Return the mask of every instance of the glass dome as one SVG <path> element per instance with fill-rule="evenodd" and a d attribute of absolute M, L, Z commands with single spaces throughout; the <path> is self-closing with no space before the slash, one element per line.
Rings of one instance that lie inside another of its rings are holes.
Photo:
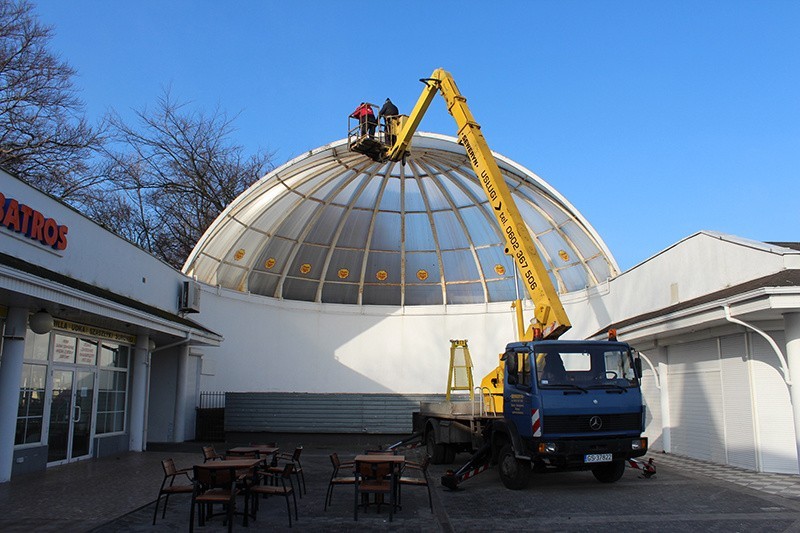
<path fill-rule="evenodd" d="M 513 262 L 504 253 L 504 242 L 485 195 L 464 151 L 455 138 L 429 133 L 416 133 L 406 163 L 377 163 L 361 154 L 349 152 L 346 139 L 318 148 L 289 162 L 260 179 L 230 204 L 207 230 L 185 263 L 183 272 L 211 285 L 277 298 L 339 304 L 403 306 L 482 303 L 515 300 L 516 294 Z M 617 264 L 594 229 L 563 197 L 534 173 L 495 153 L 496 160 L 559 293 L 585 289 L 618 274 Z"/>

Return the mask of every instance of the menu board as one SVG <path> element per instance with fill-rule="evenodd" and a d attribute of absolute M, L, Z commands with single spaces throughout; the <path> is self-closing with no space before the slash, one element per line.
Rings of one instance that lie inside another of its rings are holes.
<path fill-rule="evenodd" d="M 93 342 L 82 339 L 79 339 L 78 343 L 77 362 L 78 364 L 91 365 L 95 365 L 97 360 L 97 342 Z"/>
<path fill-rule="evenodd" d="M 75 363 L 75 358 L 77 339 L 74 337 L 56 334 L 54 339 L 53 360 L 54 362 L 67 363 Z"/>

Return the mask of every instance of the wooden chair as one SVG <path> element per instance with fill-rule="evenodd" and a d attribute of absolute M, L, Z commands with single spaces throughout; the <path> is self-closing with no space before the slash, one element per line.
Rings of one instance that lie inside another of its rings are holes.
<path fill-rule="evenodd" d="M 419 464 L 407 462 L 401 476 L 398 478 L 398 504 L 402 503 L 401 502 L 402 487 L 405 486 L 425 486 L 428 492 L 429 504 L 432 513 L 433 511 L 431 494 L 427 474 L 430 458 L 426 456 L 423 461 Z M 415 473 L 415 475 L 407 475 L 410 473 Z"/>
<path fill-rule="evenodd" d="M 162 467 L 164 472 L 164 478 L 160 487 L 155 506 L 153 521 L 155 526 L 157 517 L 161 495 L 166 495 L 165 502 L 162 514 L 162 519 L 165 518 L 166 511 L 170 495 L 175 494 L 192 494 L 194 488 L 191 477 L 188 475 L 192 468 L 187 468 L 178 470 L 175 466 L 173 458 L 161 460 Z M 175 480 L 180 477 L 185 477 L 185 481 L 189 483 L 183 483 L 175 484 Z"/>
<path fill-rule="evenodd" d="M 190 516 L 190 532 L 193 532 L 195 505 L 198 505 L 198 517 L 200 526 L 205 525 L 205 520 L 213 516 L 213 504 L 221 504 L 225 508 L 228 531 L 231 533 L 236 504 L 236 496 L 241 492 L 237 485 L 237 477 L 236 468 L 232 466 L 227 468 L 209 467 L 201 465 L 194 465 L 194 488 L 191 505 Z M 247 500 L 244 507 L 247 514 Z M 209 513 L 205 512 L 207 506 Z"/>
<path fill-rule="evenodd" d="M 304 477 L 304 473 L 302 465 L 300 461 L 300 457 L 303 450 L 303 446 L 297 446 L 292 454 L 284 453 L 276 453 L 273 459 L 273 463 L 268 469 L 268 473 L 279 475 L 283 470 L 285 465 L 279 465 L 278 461 L 282 460 L 287 461 L 293 465 L 293 472 L 298 482 L 298 492 L 302 498 L 303 494 L 307 494 Z M 301 479 L 302 481 L 302 492 L 300 488 Z"/>
<path fill-rule="evenodd" d="M 209 461 L 216 460 L 221 460 L 225 458 L 216 452 L 214 446 L 210 445 L 208 446 L 202 446 L 202 450 L 204 458 L 204 463 Z"/>
<path fill-rule="evenodd" d="M 292 526 L 291 509 L 289 503 L 289 497 L 291 494 L 294 504 L 295 520 L 298 520 L 298 510 L 293 483 L 291 478 L 294 467 L 292 463 L 286 463 L 279 474 L 272 474 L 267 471 L 261 472 L 264 476 L 262 478 L 262 484 L 253 485 L 249 490 L 252 501 L 254 516 L 257 516 L 259 501 L 258 496 L 269 496 L 276 495 L 285 497 L 290 529 Z M 265 482 L 271 480 L 273 484 L 263 484 Z"/>
<path fill-rule="evenodd" d="M 338 454 L 334 452 L 329 456 L 333 467 L 333 469 L 326 494 L 324 508 L 325 511 L 332 500 L 333 487 L 337 485 L 351 485 L 355 483 L 355 475 L 345 476 L 339 474 L 341 470 L 347 471 L 349 468 L 351 471 L 355 464 L 352 462 L 341 463 L 338 457 Z"/>
<path fill-rule="evenodd" d="M 358 521 L 358 509 L 363 499 L 365 505 L 366 505 L 370 494 L 380 495 L 385 498 L 387 494 L 389 498 L 389 517 L 390 523 L 393 519 L 393 513 L 395 505 L 395 466 L 390 462 L 356 461 L 354 471 L 355 483 L 354 520 Z"/>

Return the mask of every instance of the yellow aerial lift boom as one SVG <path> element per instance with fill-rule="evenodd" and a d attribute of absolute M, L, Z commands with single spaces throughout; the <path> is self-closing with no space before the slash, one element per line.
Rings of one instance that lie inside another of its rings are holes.
<path fill-rule="evenodd" d="M 364 144 L 371 149 L 361 148 L 359 144 L 350 145 L 352 149 L 366 154 L 378 161 L 402 161 L 407 153 L 413 135 L 437 92 L 445 99 L 448 111 L 454 118 L 458 126 L 458 140 L 463 146 L 488 199 L 505 240 L 507 253 L 512 256 L 520 274 L 520 278 L 535 306 L 533 323 L 526 330 L 522 316 L 522 306 L 519 300 L 515 302 L 519 340 L 530 340 L 534 338 L 555 339 L 571 327 L 569 320 L 528 231 L 488 145 L 463 96 L 450 73 L 442 69 L 436 69 L 430 77 L 420 79 L 426 85 L 409 116 L 389 117 L 385 139 L 395 141 L 386 143 L 381 150 L 375 150 L 374 142 Z"/>
<path fill-rule="evenodd" d="M 500 478 L 508 489 L 524 489 L 530 470 L 591 470 L 598 481 L 609 483 L 620 479 L 626 466 L 647 452 L 648 440 L 641 437 L 645 419 L 640 387 L 641 363 L 629 345 L 616 341 L 560 341 L 554 340 L 571 327 L 567 315 L 488 145 L 450 73 L 438 68 L 430 77 L 420 80 L 426 85 L 409 116 L 387 117 L 379 136 L 361 135 L 354 141 L 351 133 L 350 148 L 381 162 L 404 160 L 418 125 L 437 92 L 446 100 L 447 108 L 458 124 L 458 138 L 490 203 L 507 247 L 535 308 L 531 328 L 525 328 L 520 299 L 515 302 L 519 342 L 509 343 L 498 367 L 481 380 L 482 412 L 476 412 L 474 402 L 422 402 L 413 420 L 415 435 L 422 438 L 433 464 L 451 463 L 457 451 L 472 451 L 471 459 L 455 472 L 451 471 L 442 477 L 442 485 L 455 490 L 460 482 L 486 469 L 491 464 L 497 464 Z M 448 392 L 453 389 L 453 376 L 472 367 L 466 359 L 457 365 L 454 351 L 467 341 L 451 341 L 451 362 Z M 562 355 L 585 357 L 591 368 L 565 368 Z M 545 373 L 549 361 L 561 363 L 563 378 Z M 648 478 L 656 472 L 652 465 L 639 466 Z"/>

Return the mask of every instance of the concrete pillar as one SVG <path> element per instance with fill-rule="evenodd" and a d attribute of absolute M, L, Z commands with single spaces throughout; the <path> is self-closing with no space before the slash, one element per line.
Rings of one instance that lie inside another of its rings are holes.
<path fill-rule="evenodd" d="M 24 357 L 25 337 L 27 328 L 28 308 L 10 307 L 8 311 L 3 339 L 2 361 L 0 365 L 0 482 L 8 482 L 11 478 L 13 459 L 20 386 Z"/>
<path fill-rule="evenodd" d="M 800 313 L 788 313 L 784 315 L 784 320 L 786 343 L 786 355 L 789 372 L 789 377 L 792 383 L 790 387 L 790 394 L 795 434 L 797 457 L 800 458 Z"/>
<path fill-rule="evenodd" d="M 149 335 L 139 333 L 134 351 L 132 365 L 131 402 L 131 408 L 129 420 L 129 450 L 134 451 L 143 451 L 145 447 L 145 436 L 146 412 L 148 389 L 148 369 Z"/>
<path fill-rule="evenodd" d="M 670 403 L 668 391 L 669 391 L 668 385 L 669 381 L 668 372 L 667 348 L 659 346 L 657 350 L 659 361 L 658 366 L 658 370 L 661 388 L 660 393 L 661 416 L 662 422 L 662 445 L 665 452 L 671 453 L 671 428 Z"/>
<path fill-rule="evenodd" d="M 190 348 L 187 342 L 179 347 L 177 366 L 177 381 L 175 391 L 175 398 L 173 442 L 185 442 L 187 390 L 188 390 L 188 382 L 187 372 Z"/>

